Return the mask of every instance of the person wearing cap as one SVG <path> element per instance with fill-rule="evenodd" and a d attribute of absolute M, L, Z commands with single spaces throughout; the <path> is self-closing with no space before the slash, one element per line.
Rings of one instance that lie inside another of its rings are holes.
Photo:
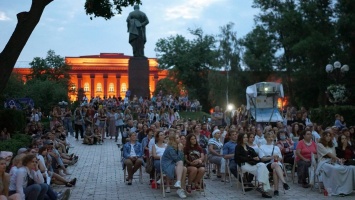
<path fill-rule="evenodd" d="M 219 129 L 217 129 L 212 132 L 212 137 L 208 142 L 208 158 L 209 162 L 217 165 L 217 178 L 222 178 L 223 175 L 224 177 L 225 170 L 225 160 L 223 156 L 223 150 L 222 152 L 223 145 L 224 144 L 220 142 L 221 132 Z M 220 181 L 224 182 L 224 178 Z"/>
<path fill-rule="evenodd" d="M 310 129 L 312 132 L 312 138 L 314 142 L 318 143 L 320 138 L 320 136 L 316 130 L 315 131 L 315 127 L 317 127 L 317 124 L 316 123 L 312 124 L 314 123 L 309 123 L 306 127 L 306 129 Z"/>

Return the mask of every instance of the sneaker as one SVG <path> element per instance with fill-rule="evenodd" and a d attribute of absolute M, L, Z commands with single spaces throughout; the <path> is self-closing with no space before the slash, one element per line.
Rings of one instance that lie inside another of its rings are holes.
<path fill-rule="evenodd" d="M 175 188 L 181 188 L 181 182 L 180 181 L 176 181 L 176 183 L 174 185 Z"/>
<path fill-rule="evenodd" d="M 170 193 L 171 191 L 170 187 L 167 187 L 165 191 L 166 193 Z"/>
<path fill-rule="evenodd" d="M 70 189 L 66 189 L 68 190 L 65 190 L 65 192 L 59 195 L 58 194 L 58 198 L 57 196 L 58 200 L 69 200 L 70 194 L 71 194 Z"/>
<path fill-rule="evenodd" d="M 290 188 L 288 184 L 286 182 L 285 184 L 284 182 L 283 187 L 285 190 L 290 190 Z"/>
<path fill-rule="evenodd" d="M 177 193 L 179 196 L 179 197 L 183 199 L 187 197 L 183 189 L 179 189 L 178 188 Z"/>

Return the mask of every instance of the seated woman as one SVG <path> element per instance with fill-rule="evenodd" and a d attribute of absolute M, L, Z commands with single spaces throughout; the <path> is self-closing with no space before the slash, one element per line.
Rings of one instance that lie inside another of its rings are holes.
<path fill-rule="evenodd" d="M 270 134 L 270 132 L 265 133 L 265 138 L 267 143 L 265 145 L 261 145 L 260 147 L 259 156 L 263 162 L 265 162 L 270 173 L 271 171 L 273 175 L 274 189 L 274 195 L 277 196 L 279 195 L 278 189 L 279 183 L 279 179 L 283 184 L 283 186 L 285 190 L 289 190 L 290 188 L 286 182 L 284 177 L 283 175 L 283 171 L 281 167 L 282 165 L 280 161 L 282 159 L 282 155 L 280 150 L 278 146 L 274 146 L 273 143 L 273 134 Z"/>
<path fill-rule="evenodd" d="M 12 180 L 10 181 L 15 181 L 14 183 L 10 183 L 10 185 L 15 185 L 16 190 L 14 190 L 10 186 L 10 190 L 9 194 L 11 195 L 16 193 L 20 193 L 21 199 L 34 199 L 43 200 L 48 189 L 48 185 L 44 183 L 43 174 L 42 176 L 41 172 L 38 167 L 38 160 L 35 155 L 31 154 L 30 154 L 23 156 L 22 162 L 23 166 L 18 169 L 17 173 L 16 180 Z"/>
<path fill-rule="evenodd" d="M 155 137 L 155 145 L 153 145 L 152 150 L 152 155 L 154 159 L 154 167 L 156 172 L 159 173 L 160 173 L 161 170 L 160 165 L 160 160 L 164 153 L 167 146 L 168 145 L 164 143 L 165 137 L 165 136 L 164 132 L 159 131 L 161 132 L 156 132 Z M 169 186 L 169 182 L 167 182 L 167 192 L 168 194 L 170 189 Z M 158 182 L 159 185 L 160 183 L 160 181 L 156 181 Z"/>
<path fill-rule="evenodd" d="M 327 192 L 332 195 L 346 195 L 351 193 L 355 187 L 354 178 L 353 176 L 355 168 L 351 166 L 346 166 L 335 164 L 342 161 L 336 155 L 336 151 L 334 145 L 332 141 L 332 135 L 329 130 L 325 130 L 323 133 L 317 146 L 318 163 L 316 171 L 316 175 L 319 175 L 319 179 L 327 190 L 331 189 L 332 190 Z"/>
<path fill-rule="evenodd" d="M 186 139 L 186 145 L 184 149 L 185 160 L 186 166 L 187 164 L 188 181 L 188 185 L 186 189 L 187 193 L 189 193 L 190 194 L 192 190 L 199 190 L 201 187 L 201 180 L 205 173 L 204 154 L 203 150 L 199 145 L 197 142 L 196 136 L 193 134 L 189 134 Z"/>
<path fill-rule="evenodd" d="M 217 178 L 222 178 L 222 182 L 225 179 L 221 177 L 224 176 L 225 170 L 225 160 L 221 151 L 221 150 L 223 147 L 223 143 L 221 143 L 219 139 L 220 139 L 221 133 L 219 129 L 217 129 L 212 132 L 212 137 L 208 142 L 208 158 L 209 162 L 217 165 Z"/>
<path fill-rule="evenodd" d="M 65 185 L 66 187 L 70 187 L 75 186 L 76 182 L 77 179 L 75 177 L 73 180 L 69 181 L 65 180 L 63 177 L 58 174 L 48 170 L 49 167 L 50 169 L 51 164 L 47 157 L 48 153 L 47 148 L 45 147 L 41 147 L 38 152 L 38 156 L 39 162 L 40 163 L 39 167 L 46 180 L 47 184 L 50 184 L 52 180 L 52 182 L 59 185 Z"/>
<path fill-rule="evenodd" d="M 253 148 L 256 153 L 258 154 L 259 152 L 259 147 L 258 145 L 254 143 L 255 139 L 255 134 L 253 133 L 248 133 L 248 140 L 247 145 L 252 148 Z"/>
<path fill-rule="evenodd" d="M 353 146 L 349 145 L 348 137 L 346 135 L 342 134 L 339 136 L 338 137 L 338 147 L 336 147 L 336 154 L 338 158 L 342 159 L 342 163 L 346 165 L 355 165 L 355 150 Z"/>
<path fill-rule="evenodd" d="M 19 200 L 21 199 L 19 194 L 17 193 L 13 194 L 9 196 L 9 192 L 10 176 L 9 174 L 5 172 L 6 168 L 6 161 L 4 158 L 0 157 L 0 194 L 0 200 Z"/>
<path fill-rule="evenodd" d="M 312 134 L 311 130 L 307 130 L 302 133 L 301 132 L 300 140 L 297 145 L 296 150 L 296 157 L 297 169 L 298 183 L 303 185 L 301 186 L 308 189 L 309 185 L 307 181 L 307 178 L 309 178 L 309 172 L 308 170 L 311 165 L 311 158 L 312 154 L 316 154 L 317 152 L 317 147 L 316 143 L 312 140 Z"/>
<path fill-rule="evenodd" d="M 288 163 L 292 165 L 294 164 L 294 155 L 293 151 L 294 149 L 294 145 L 293 141 L 289 138 L 286 132 L 282 130 L 281 130 L 277 132 L 277 138 L 278 140 L 277 145 L 279 148 L 282 154 L 284 163 Z"/>
<path fill-rule="evenodd" d="M 123 147 L 123 157 L 124 163 L 126 166 L 128 173 L 128 185 L 132 185 L 132 181 L 134 173 L 142 166 L 143 161 L 142 156 L 143 156 L 141 144 L 137 141 L 137 134 L 134 132 L 129 133 L 130 142 L 125 143 Z"/>
<path fill-rule="evenodd" d="M 179 188 L 176 193 L 178 194 L 180 198 L 186 198 L 186 195 L 184 190 L 185 186 L 186 173 L 187 171 L 186 167 L 184 167 L 183 162 L 183 146 L 180 142 L 180 138 L 179 135 L 174 132 L 173 132 L 169 134 L 169 140 L 168 145 L 164 152 L 162 157 L 161 158 L 162 167 L 163 171 L 167 176 L 170 180 L 174 179 L 175 175 L 177 180 L 174 186 L 174 187 Z"/>
<path fill-rule="evenodd" d="M 238 136 L 237 141 L 237 145 L 235 149 L 234 161 L 239 165 L 237 166 L 241 167 L 242 172 L 247 172 L 256 176 L 257 180 L 261 183 L 262 183 L 263 187 L 261 190 L 262 194 L 262 197 L 267 198 L 272 198 L 266 191 L 270 189 L 270 184 L 268 178 L 268 171 L 266 165 L 263 163 L 261 161 L 256 153 L 253 148 L 252 148 L 247 145 L 248 141 L 248 136 L 244 133 L 240 133 Z"/>
<path fill-rule="evenodd" d="M 96 144 L 103 144 L 101 143 L 102 139 L 101 133 L 100 133 L 98 128 L 94 128 L 94 137 L 97 142 Z"/>
<path fill-rule="evenodd" d="M 93 145 L 93 144 L 97 142 L 97 140 L 95 140 L 94 133 L 93 134 L 91 126 L 87 126 L 86 129 L 84 136 L 84 139 L 83 144 Z"/>

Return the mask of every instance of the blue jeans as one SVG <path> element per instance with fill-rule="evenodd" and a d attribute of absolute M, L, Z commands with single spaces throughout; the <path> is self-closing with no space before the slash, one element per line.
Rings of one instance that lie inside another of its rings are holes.
<path fill-rule="evenodd" d="M 68 132 L 69 134 L 73 136 L 74 132 L 72 124 L 71 117 L 65 117 L 63 121 L 64 121 L 64 127 Z"/>
<path fill-rule="evenodd" d="M 44 183 L 40 184 L 34 184 L 29 186 L 25 188 L 24 189 L 24 193 L 26 198 L 24 199 L 29 200 L 44 200 L 46 194 L 48 190 L 48 185 Z"/>
<path fill-rule="evenodd" d="M 238 172 L 237 167 L 238 167 L 236 162 L 234 160 L 230 160 L 229 165 L 230 171 L 237 179 L 238 177 Z"/>

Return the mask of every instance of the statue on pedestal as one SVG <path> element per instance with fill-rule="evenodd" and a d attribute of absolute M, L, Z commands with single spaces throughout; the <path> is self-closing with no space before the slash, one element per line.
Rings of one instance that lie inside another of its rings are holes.
<path fill-rule="evenodd" d="M 149 22 L 149 21 L 145 13 L 139 10 L 139 6 L 135 4 L 134 9 L 134 11 L 130 12 L 128 17 L 127 18 L 127 24 L 129 35 L 129 42 L 131 45 L 133 49 L 133 56 L 136 57 L 144 57 L 144 46 L 146 42 L 146 31 L 145 27 Z"/>

